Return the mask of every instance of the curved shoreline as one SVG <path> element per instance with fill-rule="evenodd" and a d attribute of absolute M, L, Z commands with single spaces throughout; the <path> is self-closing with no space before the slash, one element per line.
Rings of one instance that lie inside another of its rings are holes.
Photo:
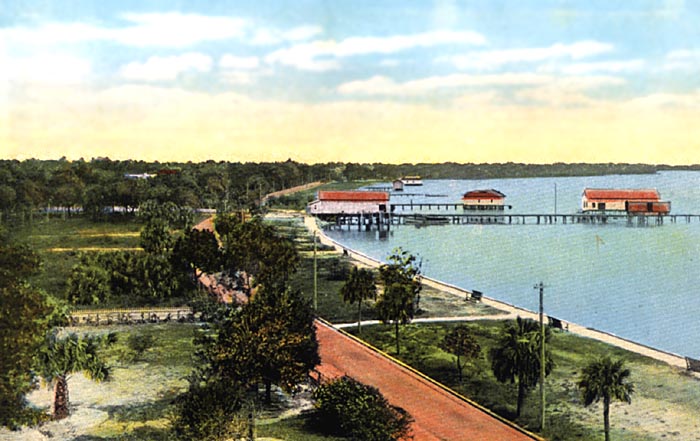
<path fill-rule="evenodd" d="M 567 331 L 583 337 L 591 338 L 623 349 L 661 361 L 671 366 L 687 369 L 686 357 L 658 349 L 617 336 L 611 333 L 582 326 L 571 322 L 561 321 Z M 344 253 L 365 266 L 375 268 L 382 264 L 380 260 L 373 258 L 362 253 L 348 248 L 327 236 L 323 230 L 319 227 L 314 217 L 304 214 L 304 223 L 307 229 L 313 233 L 317 234 L 321 243 L 333 247 L 337 252 Z M 484 304 L 511 314 L 517 314 L 525 318 L 539 320 L 538 313 L 504 302 L 484 296 L 480 299 Z M 423 275 L 422 284 L 462 297 L 472 293 L 470 291 Z"/>

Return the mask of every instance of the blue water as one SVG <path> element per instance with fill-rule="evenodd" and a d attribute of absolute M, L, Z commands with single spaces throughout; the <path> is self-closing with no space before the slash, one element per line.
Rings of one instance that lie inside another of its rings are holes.
<path fill-rule="evenodd" d="M 532 287 L 541 280 L 545 285 L 545 312 L 557 318 L 605 331 L 660 349 L 700 359 L 700 240 L 700 223 L 696 218 L 689 225 L 683 219 L 674 224 L 667 220 L 663 226 L 629 227 L 623 222 L 605 225 L 577 224 L 559 225 L 452 225 L 418 228 L 411 226 L 394 226 L 386 237 L 380 238 L 376 231 L 332 230 L 327 233 L 341 244 L 384 261 L 394 248 L 400 246 L 422 258 L 424 275 L 465 288 L 480 290 L 487 296 L 533 310 L 538 309 L 538 292 Z M 403 193 L 440 194 L 448 197 L 392 196 L 392 202 L 458 202 L 465 191 L 491 187 L 507 194 L 506 203 L 514 207 L 507 213 L 554 213 L 556 185 L 556 213 L 574 213 L 579 209 L 582 190 L 586 187 L 603 188 L 657 188 L 663 200 L 671 200 L 673 214 L 700 214 L 700 172 L 664 172 L 653 175 L 643 175 L 483 180 L 427 180 L 423 187 L 407 187 Z"/>

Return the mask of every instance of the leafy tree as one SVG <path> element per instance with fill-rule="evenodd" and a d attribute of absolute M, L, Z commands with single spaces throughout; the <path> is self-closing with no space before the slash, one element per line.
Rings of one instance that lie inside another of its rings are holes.
<path fill-rule="evenodd" d="M 398 247 L 389 258 L 389 263 L 380 266 L 379 271 L 381 280 L 384 286 L 383 293 L 376 305 L 378 314 L 383 323 L 393 323 L 395 327 L 396 354 L 400 354 L 400 344 L 399 325 L 410 323 L 417 309 L 418 296 L 422 288 L 420 281 L 420 267 L 416 263 L 416 257 Z"/>
<path fill-rule="evenodd" d="M 340 294 L 343 298 L 344 302 L 352 304 L 357 302 L 358 306 L 358 334 L 361 333 L 361 319 L 362 301 L 366 299 L 376 298 L 377 293 L 374 275 L 371 270 L 354 266 L 352 267 L 348 280 L 340 289 Z"/>
<path fill-rule="evenodd" d="M 26 407 L 25 394 L 34 388 L 33 364 L 35 354 L 42 344 L 44 335 L 50 326 L 50 315 L 53 309 L 44 293 L 31 287 L 25 280 L 39 270 L 39 257 L 29 249 L 9 243 L 5 235 L 0 230 L 0 425 L 15 428 L 23 423 L 25 419 L 31 416 Z"/>
<path fill-rule="evenodd" d="M 300 260 L 294 244 L 290 240 L 279 237 L 273 227 L 263 223 L 258 217 L 248 222 L 237 224 L 232 231 L 223 238 L 224 247 L 223 254 L 223 259 L 226 270 L 232 275 L 242 278 L 242 285 L 250 292 L 252 286 L 251 275 L 256 278 L 256 284 L 265 286 L 271 291 L 282 291 L 287 284 L 291 275 L 296 269 Z"/>
<path fill-rule="evenodd" d="M 47 383 L 54 385 L 54 392 L 53 415 L 54 419 L 62 419 L 69 415 L 69 403 L 68 380 L 71 373 L 82 372 L 94 381 L 103 381 L 109 379 L 110 369 L 99 356 L 98 352 L 101 347 L 116 342 L 116 335 L 112 333 L 99 336 L 87 336 L 81 337 L 73 333 L 60 339 L 55 331 L 47 336 L 45 344 L 39 355 L 39 361 L 41 368 L 41 374 Z"/>
<path fill-rule="evenodd" d="M 245 397 L 243 386 L 239 383 L 232 383 L 216 378 L 209 378 L 198 372 L 189 377 L 189 389 L 174 400 L 174 414 L 172 425 L 175 436 L 179 439 L 188 441 L 193 440 L 212 441 L 240 439 L 248 430 L 247 420 L 241 414 Z"/>
<path fill-rule="evenodd" d="M 153 218 L 148 221 L 141 232 L 140 239 L 140 245 L 148 254 L 164 254 L 171 248 L 173 240 L 169 230 L 168 223 L 159 218 Z"/>
<path fill-rule="evenodd" d="M 414 255 L 399 247 L 394 249 L 388 259 L 388 263 L 379 267 L 380 278 L 385 287 L 394 284 L 398 284 L 406 287 L 406 289 L 411 291 L 414 298 L 414 313 L 419 312 L 420 293 L 422 289 L 421 278 L 421 270 L 422 262 Z"/>
<path fill-rule="evenodd" d="M 86 256 L 81 259 L 78 264 L 74 265 L 68 278 L 67 283 L 67 297 L 68 301 L 74 304 L 85 305 L 97 305 L 108 301 L 111 293 L 110 286 L 110 277 L 106 269 L 101 266 L 93 259 Z"/>
<path fill-rule="evenodd" d="M 308 372 L 320 362 L 314 322 L 314 314 L 308 302 L 296 291 L 271 292 L 262 288 L 254 299 L 237 311 L 229 311 L 226 317 L 215 326 L 215 336 L 203 341 L 202 359 L 210 368 L 210 377 L 229 379 L 233 378 L 251 384 L 262 382 L 265 386 L 267 403 L 271 398 L 271 385 L 276 384 L 289 393 L 307 378 Z"/>
<path fill-rule="evenodd" d="M 214 273 L 219 271 L 221 264 L 221 255 L 218 242 L 213 232 L 206 230 L 197 230 L 193 229 L 187 231 L 184 235 L 177 240 L 173 249 L 172 260 L 175 266 L 179 268 L 185 268 L 191 274 L 194 281 L 200 276 L 202 272 L 210 273 Z"/>
<path fill-rule="evenodd" d="M 497 345 L 491 350 L 492 369 L 497 381 L 504 382 L 517 383 L 518 389 L 516 417 L 520 416 L 523 403 L 528 391 L 536 386 L 539 382 L 541 365 L 540 359 L 542 341 L 540 327 L 538 323 L 532 320 L 517 317 L 516 321 L 507 323 L 500 336 Z M 551 356 L 551 352 L 547 352 L 545 362 L 545 375 L 549 375 L 554 366 L 554 363 Z M 550 329 L 546 327 L 545 342 L 549 341 L 551 334 Z"/>
<path fill-rule="evenodd" d="M 614 400 L 631 403 L 631 396 L 634 391 L 634 385 L 629 382 L 631 374 L 630 370 L 624 367 L 624 360 L 612 360 L 609 356 L 604 357 L 590 362 L 583 370 L 578 383 L 578 386 L 582 393 L 585 407 L 603 399 L 603 412 L 605 440 L 610 441 L 610 404 Z"/>
<path fill-rule="evenodd" d="M 400 408 L 391 405 L 381 394 L 378 389 L 358 382 L 350 377 L 345 376 L 322 385 L 315 390 L 313 395 L 316 412 L 314 418 L 324 431 L 339 436 L 346 436 L 354 440 L 373 441 L 381 441 L 412 439 L 410 426 L 413 421 L 410 415 Z"/>
<path fill-rule="evenodd" d="M 479 357 L 481 352 L 481 348 L 468 327 L 464 325 L 458 325 L 449 332 L 443 339 L 440 344 L 440 348 L 449 353 L 454 355 L 459 376 L 459 381 L 462 382 L 462 377 L 464 365 L 461 360 L 463 356 L 466 364 L 470 360 Z"/>

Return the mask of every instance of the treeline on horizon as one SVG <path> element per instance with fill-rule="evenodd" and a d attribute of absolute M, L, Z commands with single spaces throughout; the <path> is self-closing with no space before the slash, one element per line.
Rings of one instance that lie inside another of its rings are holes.
<path fill-rule="evenodd" d="M 350 163 L 335 162 L 318 164 L 307 164 L 294 161 L 249 163 L 219 161 L 191 162 L 149 162 L 137 160 L 111 160 L 107 158 L 70 160 L 63 158 L 55 160 L 0 160 L 0 216 L 10 213 L 27 213 L 48 207 L 61 207 L 69 211 L 79 209 L 98 218 L 116 206 L 130 214 L 142 203 L 150 200 L 160 203 L 171 202 L 182 207 L 213 208 L 223 211 L 250 208 L 258 204 L 262 196 L 268 193 L 316 181 L 334 182 L 373 180 L 388 181 L 409 175 L 418 175 L 425 179 L 478 179 L 601 175 L 618 174 L 648 174 L 663 170 L 700 170 L 700 165 L 677 166 L 663 165 L 603 163 L 595 164 L 582 163 L 526 164 L 522 163 L 464 164 L 451 162 L 410 164 Z M 148 179 L 129 178 L 125 175 L 152 174 Z"/>

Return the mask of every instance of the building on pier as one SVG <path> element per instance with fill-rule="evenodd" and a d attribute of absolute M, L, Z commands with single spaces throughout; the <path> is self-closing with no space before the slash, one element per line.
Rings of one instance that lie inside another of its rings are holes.
<path fill-rule="evenodd" d="M 404 189 L 404 181 L 401 179 L 397 179 L 393 181 L 392 184 L 393 191 L 403 191 Z"/>
<path fill-rule="evenodd" d="M 423 182 L 420 176 L 406 176 L 401 179 L 404 185 L 407 186 L 422 186 Z"/>
<path fill-rule="evenodd" d="M 655 189 L 597 189 L 587 188 L 583 190 L 582 199 L 582 211 L 585 212 L 624 212 L 630 214 L 640 215 L 649 214 L 670 214 L 671 203 L 666 201 L 661 201 L 659 192 Z"/>
<path fill-rule="evenodd" d="M 330 215 L 337 215 L 341 214 L 348 215 L 365 215 L 382 213 L 386 213 L 389 200 L 389 193 L 376 191 L 319 191 L 317 200 L 310 203 L 307 207 L 307 213 L 322 217 Z"/>
<path fill-rule="evenodd" d="M 502 211 L 506 208 L 505 201 L 506 195 L 494 189 L 487 189 L 483 190 L 474 190 L 466 192 L 462 197 L 463 207 L 465 210 L 494 211 Z"/>

